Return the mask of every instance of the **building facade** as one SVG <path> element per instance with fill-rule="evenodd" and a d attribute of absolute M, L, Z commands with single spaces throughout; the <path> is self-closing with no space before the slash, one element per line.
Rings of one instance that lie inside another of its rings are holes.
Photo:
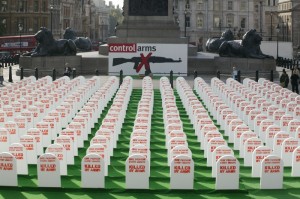
<path fill-rule="evenodd" d="M 175 22 L 179 24 L 182 36 L 186 36 L 189 38 L 189 42 L 198 45 L 199 50 L 203 49 L 208 38 L 215 37 L 220 37 L 220 34 L 227 29 L 231 29 L 234 33 L 235 39 L 241 39 L 245 32 L 254 28 L 263 36 L 264 40 L 270 40 L 274 37 L 272 32 L 275 31 L 277 14 L 277 0 L 200 0 L 174 0 L 174 14 Z M 272 13 L 272 16 L 269 14 Z"/>
<path fill-rule="evenodd" d="M 281 41 L 285 41 L 292 42 L 293 49 L 293 53 L 294 57 L 299 57 L 299 53 L 298 53 L 300 46 L 300 2 L 296 0 L 279 0 L 278 4 L 279 28 L 279 37 Z"/>
<path fill-rule="evenodd" d="M 263 36 L 264 40 L 269 41 L 276 41 L 277 39 L 277 30 L 276 30 L 279 19 L 278 18 L 278 10 L 277 12 L 278 6 L 278 0 L 266 0 L 262 2 L 263 10 L 263 14 L 264 20 L 263 18 L 264 23 L 263 32 Z"/>
<path fill-rule="evenodd" d="M 50 5 L 50 0 L 0 0 L 0 21 L 4 35 L 15 35 L 24 34 L 33 34 L 37 32 L 41 26 L 47 27 L 51 27 L 50 20 L 51 16 Z"/>
<path fill-rule="evenodd" d="M 68 27 L 70 27 L 77 32 L 77 36 L 81 36 L 90 37 L 92 41 L 98 41 L 107 38 L 108 22 L 110 7 L 106 5 L 104 0 L 0 0 L 0 26 L 2 35 L 31 35 L 36 33 L 40 27 L 46 27 L 52 31 L 54 38 L 58 39 L 63 38 L 64 30 Z"/>

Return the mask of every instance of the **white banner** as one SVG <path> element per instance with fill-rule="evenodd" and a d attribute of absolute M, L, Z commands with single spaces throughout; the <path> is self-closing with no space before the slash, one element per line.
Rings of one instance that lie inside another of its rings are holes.
<path fill-rule="evenodd" d="M 182 73 L 186 77 L 187 69 L 188 48 L 187 44 L 167 44 L 133 43 L 115 43 L 109 44 L 109 74 L 113 75 L 120 72 L 122 69 L 124 75 L 136 75 L 143 74 L 147 75 L 150 73 L 162 73 L 157 75 L 163 76 L 170 73 L 171 69 L 175 74 Z"/>

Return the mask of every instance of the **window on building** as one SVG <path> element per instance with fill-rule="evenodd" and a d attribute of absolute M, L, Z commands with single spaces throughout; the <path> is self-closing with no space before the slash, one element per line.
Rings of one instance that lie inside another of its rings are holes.
<path fill-rule="evenodd" d="M 273 0 L 273 6 L 277 5 L 276 4 L 276 0 Z"/>
<path fill-rule="evenodd" d="M 271 0 L 267 0 L 267 5 L 270 6 L 271 6 Z"/>
<path fill-rule="evenodd" d="M 4 25 L 6 28 L 7 22 L 6 18 L 0 18 L 1 25 Z"/>
<path fill-rule="evenodd" d="M 17 26 L 19 26 L 20 23 L 23 28 L 21 31 L 24 32 L 26 31 L 26 27 L 25 18 L 18 18 L 17 21 L 18 22 Z M 17 31 L 19 31 L 19 27 L 17 27 Z"/>
<path fill-rule="evenodd" d="M 259 12 L 259 5 L 255 5 L 255 12 Z"/>
<path fill-rule="evenodd" d="M 197 17 L 197 25 L 196 23 L 198 29 L 199 28 L 203 28 L 203 24 L 204 26 L 203 21 L 204 21 L 203 18 L 203 14 L 198 14 Z"/>
<path fill-rule="evenodd" d="M 5 18 L 0 18 L 0 32 L 5 33 L 6 33 L 7 23 L 7 19 Z"/>
<path fill-rule="evenodd" d="M 1 12 L 6 12 L 7 10 L 7 1 L 6 0 L 2 0 L 1 3 L 1 7 L 0 8 Z"/>
<path fill-rule="evenodd" d="M 185 21 L 185 27 L 190 27 L 190 16 L 186 16 Z"/>
<path fill-rule="evenodd" d="M 66 17 L 70 17 L 70 7 L 64 6 L 63 12 L 63 16 Z"/>
<path fill-rule="evenodd" d="M 197 9 L 202 10 L 204 9 L 204 1 L 202 0 L 197 0 Z"/>
<path fill-rule="evenodd" d="M 178 9 L 178 0 L 175 0 L 174 3 L 174 8 L 177 9 Z"/>
<path fill-rule="evenodd" d="M 47 10 L 47 5 L 45 0 L 43 0 L 42 3 L 42 12 L 46 12 Z"/>
<path fill-rule="evenodd" d="M 48 19 L 45 17 L 43 17 L 41 23 L 42 23 L 41 26 L 46 27 L 50 27 L 50 23 L 48 26 Z"/>
<path fill-rule="evenodd" d="M 234 15 L 233 14 L 229 14 L 226 16 L 227 26 L 228 27 L 233 27 L 234 25 Z"/>
<path fill-rule="evenodd" d="M 179 25 L 179 21 L 180 23 L 179 18 L 178 16 L 174 16 L 176 17 L 174 18 L 177 25 Z M 100 21 L 100 20 L 99 19 L 99 21 Z"/>
<path fill-rule="evenodd" d="M 241 28 L 246 28 L 246 18 L 242 17 L 244 18 L 241 18 L 240 25 Z"/>
<path fill-rule="evenodd" d="M 64 19 L 64 20 L 63 24 L 64 22 L 63 27 L 64 25 L 63 29 L 67 29 L 65 28 L 70 27 L 70 21 L 68 19 Z"/>
<path fill-rule="evenodd" d="M 242 11 L 246 11 L 247 7 L 247 2 L 243 0 L 242 2 L 241 0 L 240 7 L 241 12 Z"/>
<path fill-rule="evenodd" d="M 27 12 L 27 1 L 25 0 L 21 0 L 20 2 L 19 0 L 18 8 L 18 12 Z"/>
<path fill-rule="evenodd" d="M 220 1 L 218 0 L 214 0 L 213 3 L 213 10 L 215 11 L 219 11 L 220 9 Z"/>
<path fill-rule="evenodd" d="M 218 16 L 214 16 L 214 24 L 213 24 L 215 28 L 219 28 L 221 24 L 220 17 Z"/>
<path fill-rule="evenodd" d="M 233 1 L 228 1 L 227 8 L 227 10 L 233 10 Z"/>
<path fill-rule="evenodd" d="M 257 29 L 258 29 L 258 23 L 259 25 L 258 19 L 255 19 L 254 22 L 254 28 Z"/>
<path fill-rule="evenodd" d="M 33 18 L 33 31 L 36 32 L 39 30 L 39 22 L 38 24 L 39 20 L 38 18 Z"/>
<path fill-rule="evenodd" d="M 38 12 L 39 10 L 39 2 L 40 1 L 36 0 L 32 3 L 35 4 L 33 6 L 33 10 L 34 12 Z"/>
<path fill-rule="evenodd" d="M 186 9 L 190 9 L 190 5 L 189 0 L 186 0 L 186 4 L 185 7 Z"/>

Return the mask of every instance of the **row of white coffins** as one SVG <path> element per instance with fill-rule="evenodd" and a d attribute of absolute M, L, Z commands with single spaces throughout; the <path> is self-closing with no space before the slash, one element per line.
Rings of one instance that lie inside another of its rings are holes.
<path fill-rule="evenodd" d="M 183 129 L 183 124 L 180 117 L 179 111 L 176 104 L 176 98 L 173 89 L 170 84 L 168 79 L 165 77 L 160 78 L 160 90 L 162 98 L 162 102 L 165 128 L 166 145 L 168 156 L 168 164 L 170 168 L 170 189 L 193 189 L 194 181 L 194 162 L 192 158 L 192 153 L 188 146 L 188 142 L 187 137 Z"/>
<path fill-rule="evenodd" d="M 149 189 L 150 166 L 151 154 L 150 148 L 151 128 L 151 121 L 153 110 L 154 93 L 152 79 L 149 77 L 144 77 L 142 83 L 142 95 L 137 108 L 137 112 L 133 126 L 133 130 L 130 136 L 129 155 L 126 161 L 126 189 Z"/>
<path fill-rule="evenodd" d="M 40 112 L 45 113 L 45 109 L 50 109 L 50 105 L 48 106 L 41 106 L 39 110 L 36 106 L 30 106 L 30 110 L 26 109 L 22 110 L 21 115 L 17 116 L 18 112 L 17 113 L 11 108 L 11 114 L 7 114 L 13 117 L 12 118 L 8 117 L 4 117 L 4 121 L 1 125 L 2 131 L 4 138 L 4 142 L 1 146 L 0 151 L 4 151 L 8 149 L 7 147 L 9 144 L 19 142 L 19 138 L 27 134 L 27 131 L 32 131 L 32 128 L 35 127 L 41 131 L 42 137 L 46 137 L 43 142 L 42 139 L 37 140 L 38 142 L 41 141 L 42 146 L 47 146 L 51 141 L 46 139 L 53 135 L 57 126 L 57 128 L 61 128 L 61 123 L 56 120 L 60 121 L 58 115 L 60 114 L 56 110 L 52 110 L 47 113 L 47 116 L 43 118 L 41 117 Z M 37 85 L 42 82 L 43 86 L 51 83 L 50 82 L 47 77 L 37 80 Z M 57 85 L 58 89 L 64 85 L 66 85 L 62 82 L 66 82 L 66 78 L 61 78 L 54 82 L 59 82 L 59 84 L 52 84 Z M 6 135 L 6 130 L 9 132 L 9 136 Z M 35 102 L 40 102 L 38 97 Z M 78 82 L 76 78 L 73 83 Z"/>
<path fill-rule="evenodd" d="M 31 84 L 25 86 L 25 89 L 28 89 L 28 93 L 23 92 L 12 100 L 15 100 L 2 106 L 0 113 L 0 117 L 2 118 L 3 122 L 12 121 L 18 116 L 29 117 L 27 111 L 35 112 L 31 120 L 28 117 L 28 128 L 32 128 L 34 124 L 40 121 L 43 116 L 44 116 L 51 110 L 66 97 L 67 93 L 68 93 L 80 84 L 84 79 L 83 77 L 79 77 L 71 81 L 66 77 L 61 78 L 51 83 L 51 78 L 47 76 L 43 78 L 36 81 L 36 83 L 32 83 L 37 86 L 34 86 Z M 7 93 L 11 91 L 6 88 L 0 89 L 1 97 Z M 24 88 L 22 87 L 10 92 L 16 92 Z M 43 91 L 45 87 L 48 87 L 45 92 Z"/>
<path fill-rule="evenodd" d="M 243 123 L 242 119 L 238 118 L 237 115 L 233 114 L 228 114 L 230 115 L 223 115 L 223 118 L 225 118 L 225 123 L 223 126 L 222 123 L 223 120 L 218 120 L 221 125 L 225 130 L 225 134 L 229 136 L 229 142 L 234 143 L 235 143 L 235 149 L 239 149 L 240 144 L 239 140 L 240 140 L 241 133 L 245 131 L 249 131 L 249 129 L 253 130 L 249 127 L 244 124 L 248 124 L 250 126 L 244 119 L 245 123 Z M 273 148 L 273 140 L 275 135 L 274 131 L 282 131 L 285 129 L 281 129 L 280 126 L 271 126 L 270 125 L 274 125 L 274 123 L 271 119 L 267 120 L 267 116 L 263 114 L 261 114 L 259 109 L 253 109 L 247 114 L 249 114 L 251 118 L 254 118 L 254 120 L 252 119 L 250 125 L 251 123 L 256 127 L 257 130 L 259 126 L 262 129 L 267 129 L 267 127 L 270 126 L 270 127 L 267 132 L 267 136 L 263 133 L 262 135 L 261 130 L 259 133 L 255 133 L 265 142 L 266 142 L 266 145 L 272 148 Z M 288 121 L 284 115 L 282 117 L 282 123 L 286 123 L 289 122 L 289 126 L 288 124 L 289 129 L 298 129 L 295 127 L 298 127 L 299 121 L 296 120 Z M 230 108 L 226 108 L 223 110 L 221 110 L 221 113 L 231 113 L 233 112 Z M 222 101 L 223 100 L 219 99 L 218 104 L 220 109 L 221 109 L 227 106 L 226 105 L 222 105 Z M 219 96 L 212 96 L 213 100 L 217 100 Z M 243 103 L 243 102 L 247 103 L 247 101 L 242 101 L 239 103 Z M 277 145 L 275 152 L 279 149 Z M 254 106 L 250 104 L 248 107 L 252 106 L 253 107 Z M 253 120 L 256 123 L 254 124 L 253 124 Z M 265 127 L 262 125 L 268 125 Z M 258 131 L 255 130 L 254 131 L 254 133 Z M 235 95 L 239 95 L 237 94 L 232 94 Z M 280 152 L 277 154 L 280 155 Z M 263 138 L 267 137 L 266 139 Z M 218 81 L 220 80 L 215 80 Z M 268 135 L 271 134 L 270 136 Z"/>
<path fill-rule="evenodd" d="M 73 123 L 74 127 L 78 127 L 77 129 L 72 126 L 73 121 L 69 123 L 66 129 L 60 132 L 60 136 L 54 138 L 56 144 L 51 144 L 51 136 L 46 138 L 50 140 L 50 145 L 47 146 L 46 153 L 51 153 L 51 155 L 47 154 L 46 156 L 42 155 L 43 151 L 42 147 L 43 139 L 42 132 L 37 128 L 27 132 L 32 132 L 34 133 L 26 136 L 33 136 L 29 137 L 30 143 L 26 143 L 25 147 L 20 143 L 15 143 L 9 146 L 8 152 L 17 160 L 17 174 L 27 174 L 28 172 L 27 166 L 29 162 L 27 160 L 31 159 L 35 165 L 36 161 L 37 155 L 41 155 L 39 159 L 43 159 L 43 157 L 52 161 L 53 157 L 57 158 L 59 166 L 55 170 L 51 169 L 49 171 L 42 166 L 38 165 L 38 171 L 43 177 L 39 178 L 39 186 L 45 186 L 47 187 L 56 186 L 58 181 L 55 176 L 52 181 L 48 181 L 47 177 L 52 176 L 51 172 L 58 173 L 60 175 L 67 175 L 67 164 L 74 164 L 74 155 L 77 155 L 78 148 L 82 147 L 79 140 L 86 138 L 87 129 L 83 128 L 88 126 L 88 121 L 94 117 L 88 118 L 83 118 L 84 120 Z M 82 99 L 84 103 L 99 86 L 99 79 L 96 77 L 89 80 L 79 87 L 78 87 L 76 92 L 79 92 L 80 99 L 77 99 L 79 103 Z M 93 96 L 90 100 L 95 102 L 92 110 L 97 112 L 102 105 L 98 106 L 100 102 L 109 101 L 110 98 L 106 99 L 109 94 L 112 98 L 111 89 L 103 93 L 100 88 L 98 93 Z M 107 86 L 114 85 L 116 91 L 118 86 L 116 78 L 111 78 Z M 6 186 L 15 186 L 15 182 L 11 184 L 4 182 Z M 1 173 L 6 176 L 5 168 Z M 42 149 L 38 154 L 38 152 L 40 148 Z M 67 113 L 71 114 L 71 110 Z"/>
<path fill-rule="evenodd" d="M 84 188 L 105 188 L 105 178 L 108 174 L 108 165 L 110 165 L 110 157 L 113 156 L 113 149 L 116 148 L 117 143 L 119 135 L 124 121 L 127 108 L 130 98 L 132 91 L 132 77 L 125 77 L 124 80 L 116 94 L 113 100 L 113 102 L 106 115 L 103 119 L 101 125 L 95 134 L 95 136 L 91 139 L 90 144 L 86 152 L 86 156 L 82 160 L 82 172 L 81 174 L 82 182 L 81 186 Z"/>
<path fill-rule="evenodd" d="M 70 128 L 76 131 L 79 136 L 77 141 L 78 147 L 83 147 L 83 138 L 87 137 L 86 130 L 88 126 L 84 126 L 84 119 L 89 121 L 88 117 L 90 117 L 96 108 L 97 105 L 101 109 L 100 101 L 95 101 L 85 105 L 82 108 L 82 104 L 90 97 L 90 92 L 95 92 L 93 91 L 99 84 L 99 79 L 93 78 L 86 83 L 86 85 L 79 86 L 72 86 L 84 81 L 80 80 L 84 77 L 79 77 L 72 80 L 65 85 L 60 86 L 66 90 L 66 86 L 73 89 L 67 89 L 69 92 L 61 96 L 58 102 L 56 107 L 50 107 L 43 109 L 43 113 L 47 113 L 47 115 L 43 117 L 38 112 L 25 111 L 29 113 L 28 115 L 29 121 L 33 121 L 36 115 L 37 116 L 35 125 L 34 123 L 33 126 L 34 128 L 25 129 L 27 128 L 22 129 L 19 134 L 18 125 L 11 121 L 5 122 L 4 125 L 3 133 L 5 133 L 5 128 L 8 132 L 10 136 L 6 136 L 6 144 L 0 145 L 3 147 L 2 151 L 5 151 L 7 149 L 7 145 L 19 142 L 20 137 L 26 134 L 34 136 L 37 142 L 38 148 L 37 153 L 39 156 L 42 152 L 42 147 L 47 147 L 51 142 L 51 140 L 54 140 L 60 132 L 62 128 L 65 128 L 64 133 Z M 75 117 L 75 113 L 80 109 L 88 113 L 82 112 Z M 23 126 L 28 126 L 28 120 L 23 120 L 24 124 Z M 77 99 L 73 96 L 79 96 Z M 72 92 L 77 88 L 76 92 Z M 55 81 L 53 84 L 55 85 Z"/>
<path fill-rule="evenodd" d="M 42 142 L 43 146 L 47 146 L 50 142 L 48 138 L 50 137 L 54 139 L 56 134 L 62 127 L 65 128 L 72 116 L 76 111 L 76 107 L 73 106 L 76 100 L 80 102 L 85 98 L 81 96 L 85 93 L 79 90 L 85 88 L 79 88 L 76 94 L 78 95 L 77 100 L 75 96 L 67 95 L 70 93 L 76 88 L 77 88 L 80 82 L 84 81 L 83 77 L 79 77 L 71 81 L 67 78 L 61 78 L 50 84 L 54 86 L 51 86 L 52 90 L 48 90 L 49 94 L 57 95 L 59 97 L 55 98 L 49 97 L 49 100 L 44 100 L 43 98 L 37 97 L 27 109 L 23 109 L 19 114 L 15 113 L 13 109 L 11 109 L 12 114 L 12 118 L 6 116 L 2 127 L 6 128 L 10 133 L 9 142 L 11 143 L 18 142 L 19 137 L 26 134 L 27 131 L 32 128 L 37 128 L 41 130 L 43 135 L 44 141 Z M 36 81 L 39 82 L 47 78 L 46 77 Z M 46 82 L 43 86 L 47 86 Z"/>
<path fill-rule="evenodd" d="M 237 118 L 240 122 L 237 127 L 241 128 L 240 137 L 240 156 L 244 158 L 244 166 L 252 166 L 252 176 L 257 177 L 260 175 L 262 177 L 264 172 L 262 171 L 263 159 L 269 155 L 273 154 L 271 148 L 263 146 L 263 142 L 259 139 L 255 133 L 251 131 L 249 127 L 235 114 L 227 110 L 231 113 L 224 117 L 230 117 L 230 119 L 237 120 Z M 207 99 L 216 97 L 218 101 L 219 99 L 218 107 L 223 106 L 223 109 L 229 109 L 220 97 L 218 100 L 218 95 L 214 95 L 211 88 L 201 79 L 198 79 L 197 82 L 198 93 L 202 93 L 202 98 Z M 263 177 L 261 180 L 261 188 L 275 188 L 282 187 L 282 183 L 275 184 L 277 185 L 272 184 L 271 187 L 263 183 Z M 223 117 L 218 117 L 217 122 L 221 123 Z M 214 106 L 213 104 L 212 111 L 216 110 L 215 104 Z M 224 124 L 229 124 L 226 120 Z M 277 174 L 282 176 L 282 173 Z M 208 103 L 208 108 L 210 105 Z M 238 133 L 237 131 L 234 133 Z"/>
<path fill-rule="evenodd" d="M 254 109 L 254 113 L 250 116 L 254 118 L 254 125 L 258 131 L 258 135 L 267 146 L 273 149 L 275 153 L 283 158 L 287 157 L 285 151 L 287 151 L 286 144 L 291 145 L 292 143 L 293 147 L 289 145 L 289 153 L 292 153 L 295 148 L 297 148 L 299 136 L 300 128 L 299 129 L 300 121 L 294 118 L 290 115 L 284 113 L 286 112 L 276 105 L 270 105 L 271 109 L 273 107 L 275 111 L 273 113 L 274 116 L 273 119 L 268 118 L 265 111 L 260 108 Z M 292 162 L 289 158 L 285 161 L 285 166 L 291 166 Z M 295 139 L 291 139 L 286 143 L 284 143 L 285 138 L 286 139 L 290 137 L 297 138 Z M 291 102 L 287 104 L 294 103 L 295 102 Z M 277 86 L 276 88 L 282 88 Z"/>
<path fill-rule="evenodd" d="M 249 117 L 255 118 L 250 121 L 251 123 L 246 123 L 249 127 L 252 122 L 255 127 L 256 125 L 259 131 L 255 136 L 259 137 L 268 147 L 272 148 L 274 153 L 279 156 L 284 160 L 285 166 L 292 166 L 292 162 L 291 158 L 294 151 L 299 145 L 298 143 L 299 139 L 300 127 L 299 129 L 300 121 L 293 118 L 291 115 L 285 114 L 285 111 L 275 105 L 270 105 L 270 107 L 274 106 L 277 110 L 273 112 L 273 119 L 268 118 L 265 112 L 260 108 L 255 108 L 249 111 Z M 251 107 L 249 106 L 255 107 L 250 101 L 250 105 L 245 107 Z M 240 84 L 235 81 L 234 84 Z M 235 137 L 237 133 L 233 135 Z M 249 101 L 246 97 L 245 99 Z"/>
<path fill-rule="evenodd" d="M 192 123 L 197 128 L 200 130 L 195 132 L 198 137 L 198 141 L 201 143 L 201 147 L 204 151 L 204 156 L 207 160 L 207 166 L 212 167 L 212 177 L 216 177 L 215 189 L 239 189 L 239 162 L 234 156 L 233 150 L 227 146 L 227 142 L 224 140 L 222 135 L 214 124 L 207 111 L 192 90 L 186 81 L 182 78 L 178 78 L 176 81 L 176 87 L 181 98 L 184 106 Z M 203 123 L 196 121 L 199 119 L 204 121 Z M 231 183 L 227 183 L 229 179 Z"/>

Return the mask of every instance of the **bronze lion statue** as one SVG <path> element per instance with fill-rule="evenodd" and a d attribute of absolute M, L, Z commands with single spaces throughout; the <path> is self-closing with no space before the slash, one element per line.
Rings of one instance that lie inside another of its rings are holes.
<path fill-rule="evenodd" d="M 219 50 L 220 45 L 225 41 L 229 41 L 234 39 L 234 36 L 231 30 L 227 30 L 223 32 L 220 38 L 209 38 L 206 43 L 206 50 L 209 52 L 217 53 Z"/>
<path fill-rule="evenodd" d="M 69 27 L 67 27 L 63 35 L 64 40 L 65 39 L 69 39 L 73 40 L 76 46 L 79 51 L 91 51 L 92 49 L 92 44 L 89 38 L 87 37 L 77 37 L 76 32 Z"/>
<path fill-rule="evenodd" d="M 76 49 L 75 43 L 71 40 L 63 39 L 56 40 L 54 39 L 51 31 L 44 27 L 41 27 L 39 31 L 34 35 L 35 38 L 38 43 L 36 48 L 31 52 L 23 55 L 28 55 L 33 57 L 38 56 L 59 56 L 63 55 L 65 56 L 72 55 L 76 55 L 77 50 Z"/>
<path fill-rule="evenodd" d="M 255 29 L 252 29 L 247 32 L 244 35 L 241 42 L 232 40 L 233 41 L 224 41 L 221 45 L 219 49 L 219 55 L 222 57 L 232 57 L 251 58 L 261 59 L 268 58 L 273 58 L 273 56 L 270 56 L 262 53 L 260 46 L 262 39 L 262 37 L 257 33 Z"/>

